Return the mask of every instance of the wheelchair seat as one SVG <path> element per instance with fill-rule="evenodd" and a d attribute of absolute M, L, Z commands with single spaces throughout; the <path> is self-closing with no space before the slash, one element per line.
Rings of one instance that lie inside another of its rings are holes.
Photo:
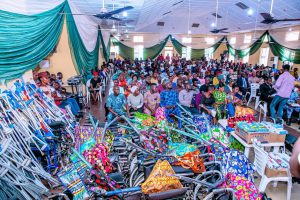
<path fill-rule="evenodd" d="M 194 175 L 194 173 L 191 169 L 187 169 L 180 166 L 172 166 L 172 167 L 176 174 L 181 174 Z"/>
<path fill-rule="evenodd" d="M 148 195 L 148 200 L 161 200 L 174 198 L 183 199 L 182 195 L 183 196 L 184 196 L 188 189 L 188 188 L 184 187 L 186 188 L 184 188 L 169 190 L 164 192 L 156 193 Z"/>
<path fill-rule="evenodd" d="M 121 185 L 125 184 L 124 183 L 124 179 L 121 173 L 115 172 L 117 173 L 112 173 L 108 174 L 109 177 L 117 183 Z"/>
<path fill-rule="evenodd" d="M 113 143 L 113 147 L 116 148 L 120 148 L 124 147 L 125 149 L 126 145 L 124 142 L 120 141 L 114 141 Z"/>
<path fill-rule="evenodd" d="M 65 123 L 61 121 L 53 121 L 55 122 L 50 122 L 52 123 L 48 124 L 51 129 L 54 130 L 60 129 L 65 127 Z"/>
<path fill-rule="evenodd" d="M 113 154 L 109 155 L 109 158 L 111 163 L 114 163 L 119 161 L 119 157 L 118 154 Z"/>

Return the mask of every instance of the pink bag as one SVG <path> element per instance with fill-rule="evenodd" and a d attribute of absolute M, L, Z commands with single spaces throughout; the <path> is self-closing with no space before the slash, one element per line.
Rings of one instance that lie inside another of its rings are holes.
<path fill-rule="evenodd" d="M 156 110 L 155 117 L 157 122 L 159 122 L 165 120 L 166 120 L 165 112 L 165 108 L 161 107 L 160 107 Z"/>

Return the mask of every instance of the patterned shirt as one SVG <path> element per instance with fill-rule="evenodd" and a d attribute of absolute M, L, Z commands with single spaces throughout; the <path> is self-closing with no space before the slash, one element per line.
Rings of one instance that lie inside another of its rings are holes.
<path fill-rule="evenodd" d="M 122 110 L 124 105 L 126 104 L 126 99 L 124 95 L 119 93 L 118 96 L 116 96 L 113 94 L 109 95 L 108 99 L 107 100 L 107 107 L 110 108 L 115 111 L 116 110 Z"/>
<path fill-rule="evenodd" d="M 161 102 L 160 103 L 162 107 L 169 106 L 176 106 L 179 101 L 178 92 L 175 90 L 164 90 L 160 95 Z"/>
<path fill-rule="evenodd" d="M 221 103 L 225 102 L 226 97 L 226 93 L 225 92 L 215 91 L 213 94 L 213 96 L 216 102 Z"/>

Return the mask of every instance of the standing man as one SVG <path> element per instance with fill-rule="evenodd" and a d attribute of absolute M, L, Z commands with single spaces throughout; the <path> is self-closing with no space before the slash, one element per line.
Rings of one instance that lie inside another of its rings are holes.
<path fill-rule="evenodd" d="M 279 105 L 277 116 L 278 122 L 281 121 L 282 121 L 283 110 L 291 94 L 294 87 L 294 83 L 295 79 L 289 72 L 290 68 L 290 64 L 289 66 L 288 64 L 283 66 L 284 73 L 283 74 L 279 76 L 278 80 L 277 80 L 275 85 L 273 86 L 276 91 L 277 91 L 276 95 L 273 99 L 270 106 L 271 117 L 274 119 L 276 119 L 276 114 L 275 107 L 276 107 L 278 103 Z"/>
<path fill-rule="evenodd" d="M 248 80 L 245 76 L 245 74 L 243 71 L 241 74 L 241 78 L 240 76 L 237 80 L 237 85 L 239 86 L 240 90 L 244 96 L 246 94 L 248 86 L 249 86 Z"/>
<path fill-rule="evenodd" d="M 166 90 L 165 90 L 160 94 L 160 98 L 161 102 L 159 103 L 162 105 L 160 106 L 165 108 L 165 114 L 168 121 L 168 122 L 173 123 L 174 123 L 173 117 L 172 119 L 169 114 L 173 114 L 179 117 L 181 116 L 180 109 L 177 104 L 179 101 L 178 93 L 176 90 L 172 89 L 172 83 L 173 82 L 169 81 L 166 86 Z M 178 127 L 181 128 L 182 126 L 181 120 L 178 120 Z"/>

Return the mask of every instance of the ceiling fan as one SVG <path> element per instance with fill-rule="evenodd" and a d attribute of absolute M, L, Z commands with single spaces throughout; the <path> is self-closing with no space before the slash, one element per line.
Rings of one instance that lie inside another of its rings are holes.
<path fill-rule="evenodd" d="M 102 7 L 99 14 L 92 15 L 100 19 L 108 19 L 112 20 L 121 21 L 121 19 L 114 17 L 112 16 L 118 14 L 125 11 L 133 9 L 135 7 L 130 6 L 126 6 L 122 8 L 108 12 L 108 10 L 104 5 L 104 0 L 102 0 Z"/>
<path fill-rule="evenodd" d="M 261 23 L 268 24 L 273 24 L 278 22 L 287 21 L 300 21 L 300 18 L 296 19 L 277 19 L 273 17 L 270 13 L 260 13 L 260 14 L 264 19 L 265 20 L 261 21 Z"/>
<path fill-rule="evenodd" d="M 217 29 L 216 28 L 212 30 L 209 32 L 217 34 L 218 33 L 230 33 L 225 30 L 228 30 L 228 28 L 225 28 Z"/>

